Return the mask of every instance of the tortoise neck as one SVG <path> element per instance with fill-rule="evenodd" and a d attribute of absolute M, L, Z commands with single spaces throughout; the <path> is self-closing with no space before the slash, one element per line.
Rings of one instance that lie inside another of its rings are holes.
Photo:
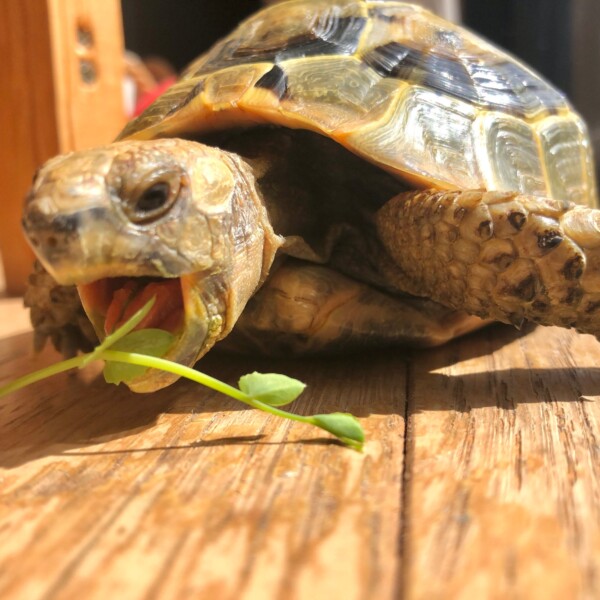
<path fill-rule="evenodd" d="M 232 328 L 247 302 L 267 278 L 278 249 L 284 241 L 275 232 L 262 197 L 257 188 L 256 180 L 251 166 L 237 155 L 225 153 L 230 166 L 236 173 L 236 186 L 233 193 L 231 208 L 231 221 L 228 235 L 231 239 L 231 255 L 228 278 L 236 283 L 230 287 L 231 302 L 228 306 L 228 316 L 225 334 Z"/>

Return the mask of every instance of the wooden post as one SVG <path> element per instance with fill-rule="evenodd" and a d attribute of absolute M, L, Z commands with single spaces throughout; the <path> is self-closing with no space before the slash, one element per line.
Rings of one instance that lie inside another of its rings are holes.
<path fill-rule="evenodd" d="M 600 175 L 600 105 L 598 101 L 600 97 L 600 73 L 595 62 L 600 52 L 600 40 L 597 34 L 597 24 L 600 17 L 600 4 L 595 0 L 576 0 L 571 7 L 572 14 L 571 19 L 571 84 L 570 95 L 575 106 L 585 118 L 588 125 L 595 154 L 597 175 Z"/>
<path fill-rule="evenodd" d="M 22 294 L 33 256 L 22 235 L 20 224 L 22 203 L 36 168 L 53 155 L 111 141 L 125 122 L 122 95 L 122 87 L 124 67 L 122 26 L 119 0 L 18 0 L 0 0 L 0 54 L 3 58 L 3 80 L 0 99 L 0 179 L 2 186 L 0 196 L 0 246 L 6 278 L 6 289 L 9 294 Z"/>

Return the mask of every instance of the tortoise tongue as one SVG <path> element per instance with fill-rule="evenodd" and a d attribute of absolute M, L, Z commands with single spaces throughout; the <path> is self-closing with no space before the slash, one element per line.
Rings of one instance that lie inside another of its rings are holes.
<path fill-rule="evenodd" d="M 153 297 L 155 297 L 155 302 L 151 310 L 138 325 L 135 329 L 161 328 L 172 332 L 181 325 L 183 302 L 179 279 L 167 279 L 159 281 L 154 281 L 145 284 L 134 279 L 126 280 L 124 285 L 115 290 L 109 303 L 104 324 L 105 335 L 109 334 L 129 319 Z"/>

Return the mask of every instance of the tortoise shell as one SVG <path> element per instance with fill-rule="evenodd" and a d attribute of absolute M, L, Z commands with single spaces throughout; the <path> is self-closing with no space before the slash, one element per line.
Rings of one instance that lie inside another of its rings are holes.
<path fill-rule="evenodd" d="M 590 144 L 584 123 L 561 93 L 517 60 L 462 28 L 450 23 L 417 6 L 399 2 L 356 0 L 295 0 L 268 7 L 247 20 L 188 68 L 179 82 L 122 131 L 120 140 L 199 135 L 214 130 L 266 123 L 321 132 L 353 152 L 420 188 L 507 190 L 553 197 L 591 206 L 597 203 Z"/>

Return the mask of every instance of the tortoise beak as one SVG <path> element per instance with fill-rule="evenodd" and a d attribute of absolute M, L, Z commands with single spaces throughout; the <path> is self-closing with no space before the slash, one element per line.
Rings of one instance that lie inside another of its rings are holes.
<path fill-rule="evenodd" d="M 158 328 L 167 330 L 174 335 L 175 341 L 163 358 L 188 366 L 193 366 L 197 360 L 207 352 L 221 336 L 224 322 L 223 313 L 225 309 L 222 293 L 223 285 L 217 276 L 194 274 L 172 279 L 145 278 L 106 278 L 87 284 L 77 285 L 83 307 L 100 340 L 130 317 L 152 297 L 156 298 L 153 309 L 137 328 Z M 152 392 L 172 384 L 178 377 L 170 373 L 149 368 L 144 374 L 128 382 L 128 387 L 135 392 Z"/>

